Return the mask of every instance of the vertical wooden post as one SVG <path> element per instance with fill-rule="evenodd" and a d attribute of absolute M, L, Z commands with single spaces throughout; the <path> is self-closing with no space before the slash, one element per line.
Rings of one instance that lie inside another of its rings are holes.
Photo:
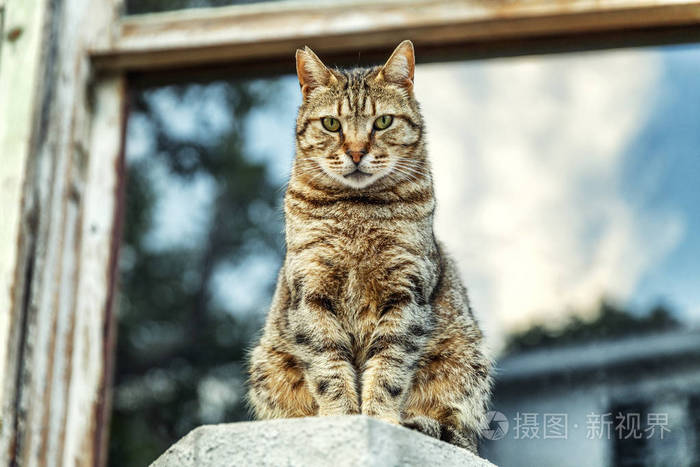
<path fill-rule="evenodd" d="M 36 109 L 40 100 L 39 91 L 42 73 L 41 66 L 41 47 L 45 40 L 43 24 L 45 19 L 46 7 L 42 0 L 29 0 L 25 2 L 14 2 L 10 10 L 3 4 L 0 46 L 0 116 L 0 159 L 2 166 L 0 173 L 0 206 L 2 219 L 0 226 L 0 397 L 2 402 L 0 416 L 0 432 L 3 436 L 14 431 L 14 399 L 21 362 L 17 359 L 25 314 L 17 312 L 22 306 L 22 291 L 27 272 L 25 268 L 30 264 L 28 250 L 34 249 L 26 228 L 33 222 L 30 209 L 23 209 L 23 195 L 26 178 L 32 170 L 28 163 L 34 144 L 33 129 L 38 116 Z M 8 439 L 0 438 L 0 460 L 5 452 Z"/>
<path fill-rule="evenodd" d="M 0 123 L 0 154 L 2 179 L 0 194 L 3 217 L 0 241 L 0 371 L 2 375 L 2 425 L 0 429 L 0 464 L 31 466 L 103 464 L 106 427 L 106 394 L 111 366 L 111 311 L 120 216 L 125 83 L 122 75 L 95 76 L 88 54 L 92 48 L 110 46 L 120 4 L 115 0 L 5 0 L 5 34 L 0 65 L 0 116 L 11 116 Z"/>

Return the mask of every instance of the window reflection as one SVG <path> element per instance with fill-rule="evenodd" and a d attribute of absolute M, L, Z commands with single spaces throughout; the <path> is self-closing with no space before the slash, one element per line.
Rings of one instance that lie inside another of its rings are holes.
<path fill-rule="evenodd" d="M 415 87 L 425 115 L 438 202 L 436 232 L 456 257 L 497 363 L 494 407 L 510 424 L 502 439 L 484 440 L 481 454 L 500 465 L 567 465 L 575 458 L 578 465 L 660 465 L 655 461 L 672 451 L 675 466 L 700 462 L 697 388 L 700 382 L 700 290 L 697 286 L 700 248 L 700 193 L 695 184 L 700 175 L 699 89 L 694 82 L 700 72 L 699 47 L 672 47 L 418 66 Z M 294 146 L 293 126 L 300 93 L 294 75 L 264 80 L 228 81 L 144 89 L 135 93 L 127 134 L 127 212 L 120 260 L 121 290 L 110 464 L 141 465 L 148 463 L 196 425 L 247 419 L 243 398 L 245 352 L 262 324 L 283 252 L 283 218 L 280 207 Z M 667 414 L 665 437 L 617 439 L 615 428 L 616 413 L 640 413 L 640 430 L 647 429 L 650 414 Z M 590 431 L 607 413 L 613 422 L 610 438 Z M 520 437 L 524 420 L 539 437 Z"/>

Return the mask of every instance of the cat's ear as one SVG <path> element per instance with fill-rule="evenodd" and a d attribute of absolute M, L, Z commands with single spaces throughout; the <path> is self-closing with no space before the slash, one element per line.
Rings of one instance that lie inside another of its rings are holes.
<path fill-rule="evenodd" d="M 312 50 L 307 45 L 304 50 L 298 49 L 296 52 L 296 69 L 302 93 L 305 99 L 314 89 L 323 86 L 328 86 L 337 82 L 337 79 L 328 69 Z"/>
<path fill-rule="evenodd" d="M 383 80 L 389 83 L 397 84 L 411 91 L 413 85 L 415 66 L 415 57 L 413 43 L 409 40 L 403 40 L 396 48 L 382 68 L 377 76 L 377 80 Z"/>

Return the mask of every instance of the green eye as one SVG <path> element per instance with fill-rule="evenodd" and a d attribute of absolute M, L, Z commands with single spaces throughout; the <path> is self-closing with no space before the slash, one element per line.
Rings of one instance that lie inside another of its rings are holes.
<path fill-rule="evenodd" d="M 322 124 L 325 129 L 332 132 L 336 132 L 340 130 L 340 123 L 336 118 L 330 117 L 323 117 L 322 120 Z"/>
<path fill-rule="evenodd" d="M 387 128 L 392 124 L 393 120 L 393 116 L 389 115 L 384 115 L 377 118 L 374 123 L 374 128 L 377 130 L 383 130 Z"/>

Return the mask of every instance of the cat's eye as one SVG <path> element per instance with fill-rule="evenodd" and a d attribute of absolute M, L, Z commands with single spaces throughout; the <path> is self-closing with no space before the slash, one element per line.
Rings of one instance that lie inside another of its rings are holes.
<path fill-rule="evenodd" d="M 377 118 L 374 123 L 374 128 L 377 130 L 383 130 L 387 128 L 392 124 L 393 120 L 393 116 L 389 115 L 384 115 Z"/>
<path fill-rule="evenodd" d="M 339 131 L 341 126 L 339 120 L 335 118 L 331 117 L 323 117 L 322 120 L 322 124 L 325 129 L 332 132 L 336 132 Z"/>

